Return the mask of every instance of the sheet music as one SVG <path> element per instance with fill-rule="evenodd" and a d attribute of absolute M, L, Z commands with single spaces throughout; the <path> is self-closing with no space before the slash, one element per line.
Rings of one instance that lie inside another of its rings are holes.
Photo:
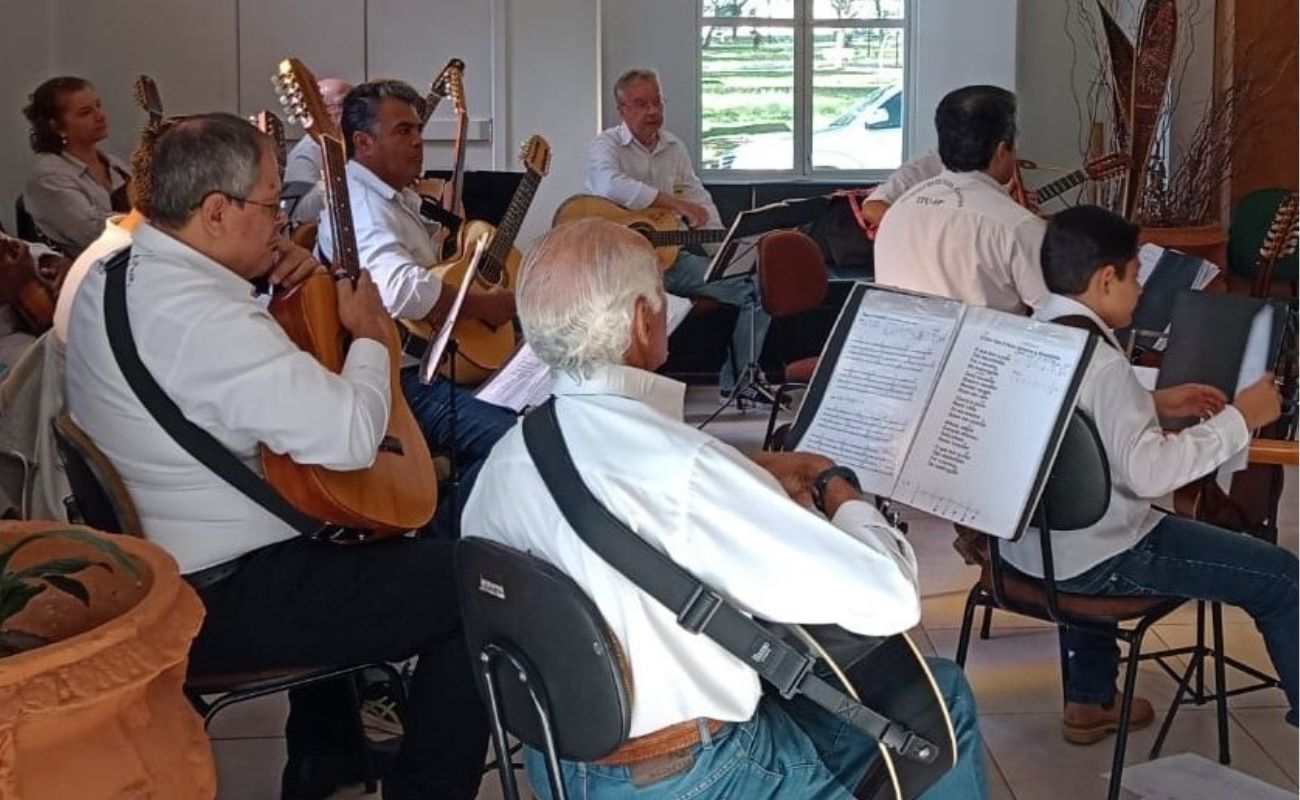
<path fill-rule="evenodd" d="M 1144 287 L 1154 272 L 1161 258 L 1165 253 L 1167 249 L 1147 242 L 1140 247 L 1138 253 L 1139 269 L 1138 280 Z M 1202 290 L 1220 273 L 1220 268 L 1205 258 L 1200 260 L 1196 276 L 1190 287 L 1195 290 Z"/>
<path fill-rule="evenodd" d="M 925 422 L 917 435 L 893 496 L 899 502 L 994 535 L 1009 538 L 1015 535 L 1088 338 L 1086 331 L 1053 325 L 983 308 L 969 308 L 948 359 L 951 366 L 940 376 Z"/>
<path fill-rule="evenodd" d="M 475 392 L 476 399 L 521 413 L 525 408 L 539 406 L 551 395 L 554 383 L 553 370 L 539 358 L 526 341 L 508 361 Z M 667 332 L 671 334 L 681 323 L 690 312 L 692 304 L 689 299 L 666 293 Z"/>
<path fill-rule="evenodd" d="M 449 343 L 464 300 L 473 281 L 486 250 L 489 236 L 485 232 L 477 239 L 475 252 L 463 276 L 456 295 L 451 305 L 441 328 L 430 341 L 420 363 L 420 380 L 425 385 L 432 383 L 442 362 L 442 358 Z"/>
<path fill-rule="evenodd" d="M 864 295 L 814 417 L 796 448 L 801 451 L 818 453 L 855 470 L 864 491 L 890 496 L 964 312 L 961 302 L 878 290 L 867 290 Z"/>
<path fill-rule="evenodd" d="M 1273 334 L 1274 311 L 1271 305 L 1265 304 L 1253 319 L 1244 350 L 1234 395 L 1258 381 L 1269 371 L 1269 356 Z M 1248 446 L 1220 466 L 1215 476 L 1216 482 L 1224 492 L 1230 491 L 1232 477 L 1234 473 L 1245 469 L 1249 461 L 1249 449 Z"/>

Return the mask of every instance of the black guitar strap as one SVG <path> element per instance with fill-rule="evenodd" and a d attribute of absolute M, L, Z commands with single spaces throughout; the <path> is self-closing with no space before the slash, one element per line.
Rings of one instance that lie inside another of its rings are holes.
<path fill-rule="evenodd" d="M 184 450 L 230 485 L 305 536 L 319 538 L 332 528 L 294 508 L 265 481 L 209 433 L 190 421 L 156 381 L 141 360 L 130 326 L 126 294 L 126 281 L 132 249 L 128 247 L 105 263 L 106 285 L 104 304 L 104 317 L 109 343 L 119 367 L 135 395 L 159 424 Z"/>
<path fill-rule="evenodd" d="M 817 660 L 791 646 L 777 631 L 765 628 L 634 532 L 604 507 L 585 485 L 563 438 L 552 398 L 524 418 L 523 435 L 529 453 L 568 524 L 606 562 L 665 607 L 675 612 L 678 624 L 692 633 L 704 635 L 753 669 L 785 698 L 800 694 L 909 759 L 932 764 L 940 749 L 916 733 L 868 708 L 811 671 Z"/>

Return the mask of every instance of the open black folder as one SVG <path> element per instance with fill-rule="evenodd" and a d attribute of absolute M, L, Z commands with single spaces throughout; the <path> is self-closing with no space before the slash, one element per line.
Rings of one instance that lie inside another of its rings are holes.
<path fill-rule="evenodd" d="M 1248 296 L 1185 291 L 1178 294 L 1173 302 L 1168 345 L 1161 362 L 1156 388 L 1176 386 L 1186 383 L 1202 383 L 1218 387 L 1231 401 L 1237 392 L 1255 382 L 1276 364 L 1286 321 L 1286 307 L 1283 303 Z M 1195 423 L 1196 419 L 1162 420 L 1166 428 L 1179 429 Z"/>
<path fill-rule="evenodd" d="M 1097 341 L 1089 332 L 939 298 L 859 283 L 852 289 L 826 345 L 790 433 L 791 449 L 819 453 L 855 470 L 863 490 L 1008 540 L 1018 537 L 1029 523 L 1076 400 L 1078 387 Z"/>

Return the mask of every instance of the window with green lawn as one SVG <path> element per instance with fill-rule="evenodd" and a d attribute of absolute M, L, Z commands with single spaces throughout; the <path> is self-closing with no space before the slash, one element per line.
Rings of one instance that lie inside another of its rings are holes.
<path fill-rule="evenodd" d="M 839 172 L 867 173 L 891 171 L 903 161 L 905 54 L 908 0 L 701 0 L 700 45 L 701 168 L 714 177 L 758 171 L 792 177 Z"/>

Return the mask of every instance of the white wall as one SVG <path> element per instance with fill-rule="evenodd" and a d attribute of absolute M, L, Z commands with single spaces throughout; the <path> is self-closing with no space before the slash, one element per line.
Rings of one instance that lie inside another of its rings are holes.
<path fill-rule="evenodd" d="M 133 147 L 144 115 L 133 103 L 131 88 L 136 75 L 147 72 L 157 80 L 167 113 L 230 110 L 245 114 L 276 105 L 270 78 L 279 57 L 297 54 L 318 76 L 339 75 L 358 81 L 371 77 L 399 77 L 423 92 L 436 71 L 454 54 L 467 61 L 466 90 L 471 121 L 485 120 L 485 139 L 471 142 L 466 159 L 470 169 L 518 169 L 517 146 L 529 133 L 542 133 L 551 143 L 555 159 L 521 234 L 521 243 L 547 228 L 556 204 L 582 187 L 585 144 L 597 127 L 598 0 L 483 0 L 473 3 L 445 0 L 38 0 L 0 0 L 0 15 L 7 27 L 5 68 L 0 81 L 0 153 L 0 216 L 12 231 L 12 205 L 30 166 L 26 124 L 19 111 L 31 89 L 47 76 L 66 73 L 87 77 L 97 85 L 111 122 L 107 149 L 126 158 Z M 451 145 L 445 140 L 426 144 L 426 167 L 449 164 Z M 450 109 L 443 107 L 435 119 L 450 118 Z"/>

